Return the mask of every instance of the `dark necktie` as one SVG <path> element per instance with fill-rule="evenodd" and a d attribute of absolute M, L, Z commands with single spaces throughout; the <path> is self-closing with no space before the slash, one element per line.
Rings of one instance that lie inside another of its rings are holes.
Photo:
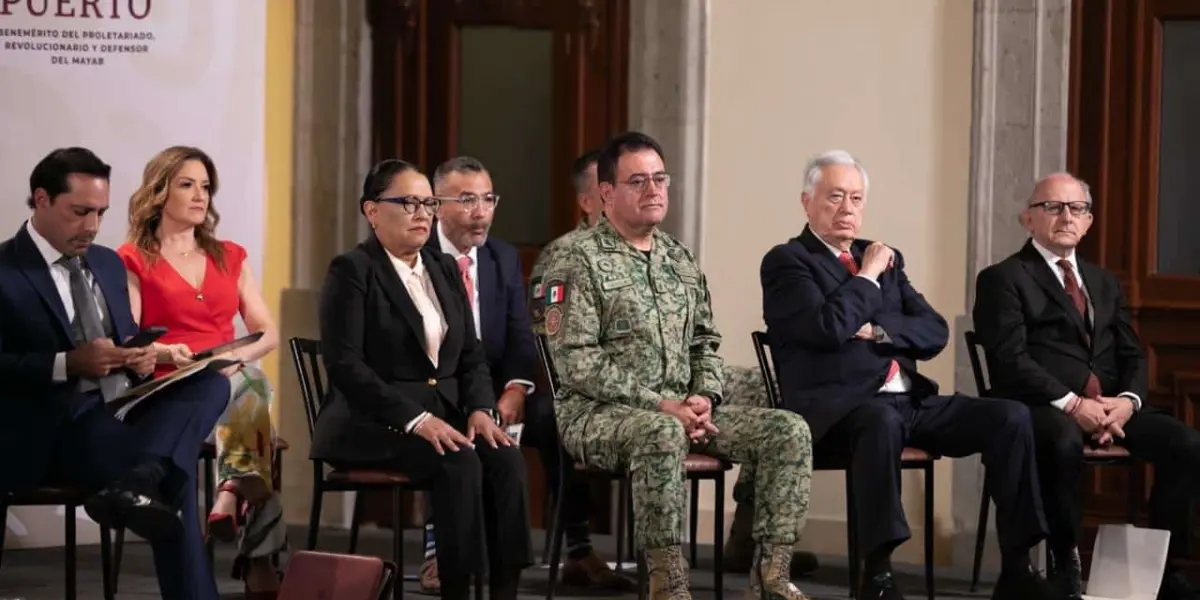
<path fill-rule="evenodd" d="M 94 290 L 87 281 L 80 258 L 63 256 L 58 262 L 66 267 L 69 273 L 69 287 L 75 312 L 76 344 L 80 344 L 106 337 Z M 111 400 L 123 392 L 128 382 L 123 372 L 117 371 L 96 381 L 91 381 L 100 389 L 105 401 Z"/>
<path fill-rule="evenodd" d="M 1079 312 L 1086 326 L 1088 319 L 1088 312 L 1087 301 L 1075 275 L 1072 263 L 1066 259 L 1059 259 L 1056 264 L 1063 270 L 1064 287 L 1067 294 L 1071 299 L 1075 307 Z M 1089 398 L 1096 399 L 1100 398 L 1102 393 L 1100 384 L 1095 374 L 1090 372 L 1084 386 L 1083 395 Z M 1090 335 L 1088 341 L 1090 346 Z"/>
<path fill-rule="evenodd" d="M 845 266 L 852 276 L 856 276 L 860 270 L 855 260 L 849 252 L 841 252 L 838 257 L 839 261 Z M 890 363 L 886 378 L 884 383 L 890 382 L 897 374 L 899 370 L 899 365 L 894 359 Z"/>

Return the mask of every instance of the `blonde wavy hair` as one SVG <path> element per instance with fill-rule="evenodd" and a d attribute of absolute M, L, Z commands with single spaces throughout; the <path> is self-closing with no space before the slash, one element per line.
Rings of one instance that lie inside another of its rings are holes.
<path fill-rule="evenodd" d="M 149 262 L 160 256 L 160 242 L 157 237 L 157 231 L 161 223 L 163 208 L 169 195 L 171 183 L 187 161 L 196 160 L 204 164 L 209 180 L 209 202 L 205 221 L 194 229 L 198 246 L 211 257 L 219 268 L 224 269 L 223 248 L 215 233 L 220 217 L 213 202 L 218 190 L 218 175 L 212 159 L 199 148 L 185 146 L 174 146 L 160 152 L 147 163 L 143 173 L 142 183 L 129 200 L 129 228 L 127 240 L 137 248 Z"/>

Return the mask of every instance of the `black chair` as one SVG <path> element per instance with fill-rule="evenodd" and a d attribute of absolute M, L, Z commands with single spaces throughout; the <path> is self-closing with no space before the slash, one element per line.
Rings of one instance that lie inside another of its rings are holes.
<path fill-rule="evenodd" d="M 1129 523 L 1135 523 L 1142 486 L 1141 481 L 1142 471 L 1137 462 L 1124 447 L 1113 446 L 1103 448 L 1084 447 L 1083 463 L 1094 466 L 1124 466 L 1128 468 L 1129 483 L 1128 487 L 1127 518 Z M 979 517 L 977 524 L 977 531 L 970 591 L 975 591 L 979 581 L 986 536 L 987 522 L 991 502 L 990 491 L 985 481 L 981 495 Z M 973 331 L 965 331 L 964 336 L 978 395 L 982 397 L 992 397 L 992 391 L 985 376 L 979 353 L 980 345 Z"/>
<path fill-rule="evenodd" d="M 617 555 L 621 556 L 625 537 L 628 532 L 628 547 L 632 554 L 634 543 L 632 532 L 632 491 L 628 473 L 605 470 L 574 461 L 560 442 L 560 469 L 559 484 L 555 499 L 550 538 L 549 579 L 547 600 L 553 600 L 556 589 L 564 534 L 562 520 L 564 488 L 569 469 L 586 476 L 618 482 L 620 503 L 618 507 L 617 532 Z M 713 481 L 715 493 L 714 524 L 714 593 L 717 600 L 723 599 L 723 570 L 725 473 L 733 467 L 730 462 L 701 454 L 689 453 L 685 460 L 686 477 L 691 483 L 690 545 L 691 565 L 695 566 L 697 557 L 698 499 L 700 481 Z M 547 340 L 544 335 L 538 335 L 535 340 L 550 398 L 557 398 L 560 382 L 548 350 Z M 637 551 L 639 598 L 644 598 L 647 582 L 643 554 Z"/>
<path fill-rule="evenodd" d="M 403 531 L 404 515 L 402 505 L 402 493 L 430 490 L 429 482 L 413 480 L 401 472 L 379 469 L 335 468 L 326 474 L 324 462 L 313 458 L 313 490 L 306 550 L 315 550 L 318 538 L 323 495 L 327 492 L 356 492 L 351 528 L 348 554 L 354 554 L 357 548 L 363 492 L 374 491 L 391 491 L 393 496 L 393 560 L 398 569 L 403 569 Z M 321 403 L 327 391 L 322 375 L 320 341 L 295 337 L 288 341 L 301 388 L 310 436 L 314 430 Z M 475 598 L 479 600 L 483 599 L 484 574 L 478 572 L 475 583 Z M 393 589 L 393 599 L 403 599 L 403 582 L 397 582 Z M 416 581 L 416 576 L 404 576 L 403 581 Z"/>
<path fill-rule="evenodd" d="M 76 570 L 77 557 L 76 520 L 77 510 L 89 496 L 89 492 L 81 488 L 45 486 L 20 492 L 0 492 L 0 558 L 2 560 L 9 506 L 64 506 L 65 600 L 75 600 L 77 591 Z M 115 593 L 112 577 L 112 549 L 111 532 L 108 528 L 100 527 L 102 577 L 103 595 L 106 600 L 113 600 Z"/>
<path fill-rule="evenodd" d="M 934 464 L 940 457 L 917 448 L 904 447 L 901 454 L 901 469 L 917 469 L 924 472 L 924 547 L 926 591 L 929 600 L 935 598 L 934 559 Z M 847 517 L 847 540 L 849 571 L 849 597 L 855 598 L 860 574 L 860 550 L 858 546 L 854 506 L 856 497 L 849 457 L 841 456 L 820 456 L 814 453 L 813 471 L 845 470 Z M 775 408 L 782 408 L 782 399 L 769 351 L 770 346 L 765 332 L 755 331 L 751 335 L 759 365 L 764 377 L 770 402 Z"/>

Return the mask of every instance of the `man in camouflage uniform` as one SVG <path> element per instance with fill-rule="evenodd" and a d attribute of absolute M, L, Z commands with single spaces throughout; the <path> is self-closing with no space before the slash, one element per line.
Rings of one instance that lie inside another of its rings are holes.
<path fill-rule="evenodd" d="M 567 450 L 584 463 L 608 469 L 628 469 L 632 480 L 636 540 L 646 554 L 652 600 L 689 598 L 687 569 L 680 547 L 685 499 L 684 459 L 689 449 L 752 465 L 755 475 L 754 565 L 751 571 L 749 597 L 794 600 L 806 598 L 789 580 L 789 567 L 800 521 L 807 512 L 811 470 L 810 435 L 806 423 L 795 414 L 764 408 L 721 404 L 725 388 L 723 364 L 717 352 L 721 339 L 713 324 L 707 284 L 689 249 L 656 228 L 666 215 L 668 179 L 658 143 L 643 134 L 629 133 L 613 139 L 599 156 L 598 172 L 607 220 L 585 232 L 559 252 L 542 280 L 545 299 L 544 326 L 563 389 L 554 406 L 560 435 Z"/>

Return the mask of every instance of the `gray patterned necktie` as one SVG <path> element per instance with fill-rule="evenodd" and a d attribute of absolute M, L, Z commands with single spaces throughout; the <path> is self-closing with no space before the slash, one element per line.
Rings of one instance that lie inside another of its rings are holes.
<path fill-rule="evenodd" d="M 72 324 L 75 331 L 77 345 L 108 336 L 105 332 L 94 289 L 86 279 L 81 258 L 64 256 L 58 262 L 67 268 L 69 275 L 69 287 L 75 311 L 75 319 Z M 100 390 L 106 402 L 114 399 L 128 387 L 128 379 L 122 371 L 115 371 L 97 381 L 93 380 L 84 380 L 92 385 L 82 385 L 82 392 L 97 386 Z"/>

